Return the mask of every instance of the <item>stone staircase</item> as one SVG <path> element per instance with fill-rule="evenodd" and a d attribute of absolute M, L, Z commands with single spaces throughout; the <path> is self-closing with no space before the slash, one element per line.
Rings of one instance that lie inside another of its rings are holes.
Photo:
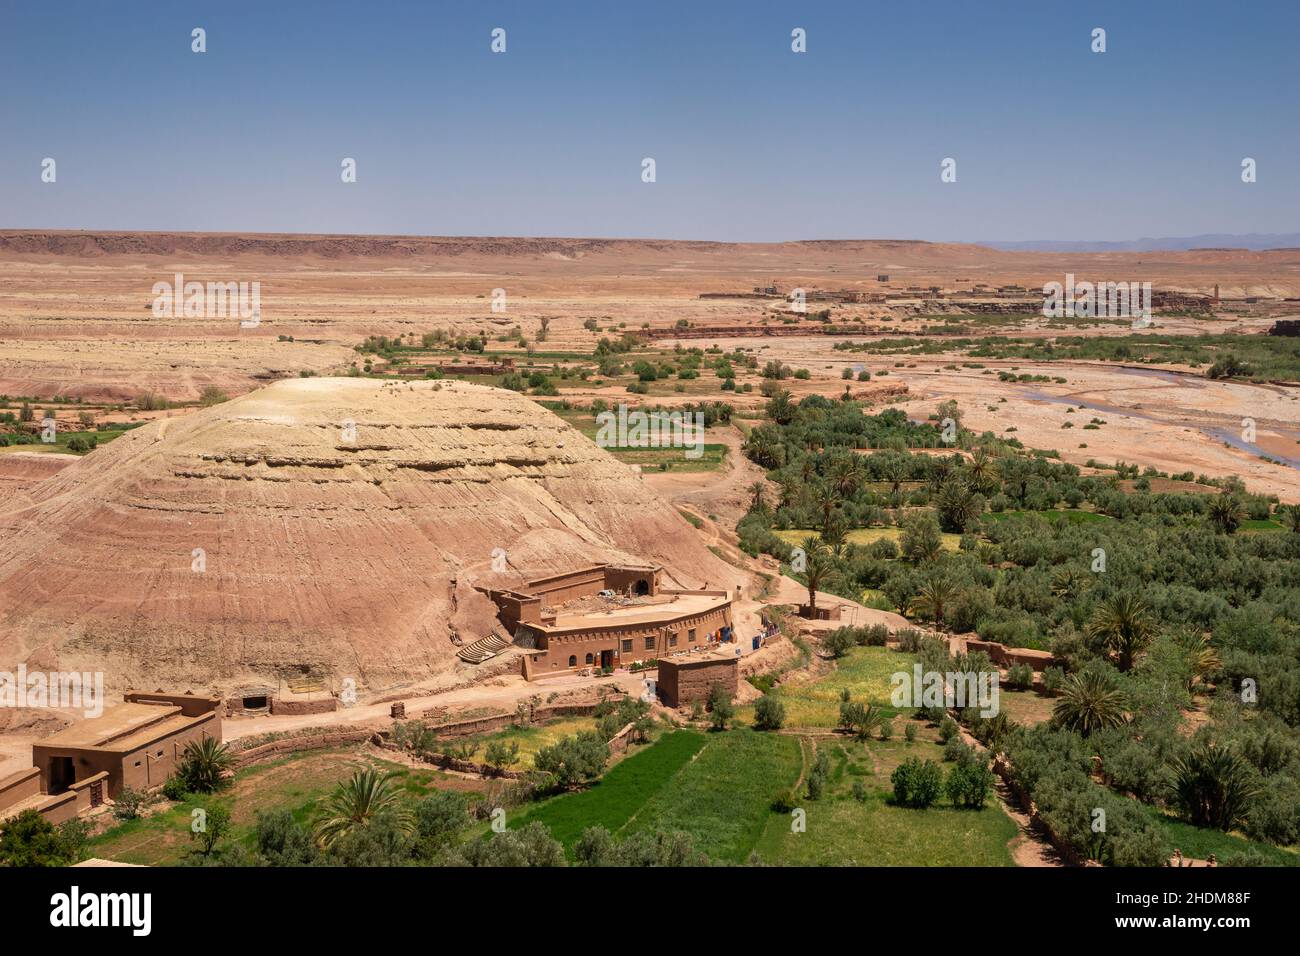
<path fill-rule="evenodd" d="M 498 655 L 507 648 L 511 646 L 511 642 L 494 631 L 492 634 L 462 648 L 457 652 L 457 656 L 464 661 L 471 664 L 480 664 Z"/>

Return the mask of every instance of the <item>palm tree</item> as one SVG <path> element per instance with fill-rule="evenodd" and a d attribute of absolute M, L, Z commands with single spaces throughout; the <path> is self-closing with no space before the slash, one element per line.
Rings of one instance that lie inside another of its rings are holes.
<path fill-rule="evenodd" d="M 1246 515 L 1240 501 L 1235 495 L 1228 493 L 1222 493 L 1211 500 L 1208 509 L 1208 516 L 1212 524 L 1221 532 L 1227 534 L 1233 534 L 1240 526 L 1245 519 Z"/>
<path fill-rule="evenodd" d="M 823 516 L 822 527 L 826 528 L 830 522 L 832 513 L 840 502 L 840 496 L 834 484 L 828 481 L 817 484 L 815 491 L 815 495 Z"/>
<path fill-rule="evenodd" d="M 1102 641 L 1109 650 L 1118 656 L 1117 666 L 1120 671 L 1128 671 L 1132 666 L 1136 657 L 1150 644 L 1155 634 L 1155 626 L 1143 601 L 1131 592 L 1120 592 L 1104 600 L 1096 607 L 1087 626 L 1087 633 L 1092 639 Z"/>
<path fill-rule="evenodd" d="M 1285 515 L 1285 521 L 1290 530 L 1295 533 L 1300 533 L 1300 504 L 1292 504 L 1282 509 Z"/>
<path fill-rule="evenodd" d="M 324 805 L 316 824 L 316 836 L 321 845 L 327 847 L 383 812 L 393 811 L 400 827 L 406 830 L 410 824 L 409 815 L 402 811 L 399 793 L 391 786 L 392 774 L 368 769 L 356 771 L 350 779 L 340 783 Z"/>
<path fill-rule="evenodd" d="M 1063 598 L 1072 597 L 1086 589 L 1090 583 L 1090 578 L 1081 570 L 1069 565 L 1061 565 L 1054 570 L 1051 580 L 1051 592 L 1054 597 Z"/>
<path fill-rule="evenodd" d="M 233 767 L 234 759 L 227 747 L 211 737 L 205 737 L 200 741 L 191 741 L 183 751 L 181 763 L 177 772 L 188 791 L 199 793 L 212 793 L 226 786 L 226 773 Z"/>
<path fill-rule="evenodd" d="M 993 475 L 993 462 L 985 445 L 979 445 L 974 450 L 971 458 L 967 464 L 967 471 L 972 488 L 982 494 L 989 494 L 995 486 Z"/>
<path fill-rule="evenodd" d="M 1172 633 L 1173 640 L 1183 651 L 1190 670 L 1186 688 L 1190 695 L 1195 681 L 1219 670 L 1223 664 L 1216 650 L 1211 646 L 1209 634 L 1194 628 L 1181 628 Z"/>
<path fill-rule="evenodd" d="M 749 486 L 748 490 L 751 496 L 751 500 L 750 511 L 763 512 L 767 510 L 766 495 L 766 484 L 762 481 L 756 481 Z"/>
<path fill-rule="evenodd" d="M 860 459 L 854 454 L 840 456 L 834 460 L 829 471 L 829 476 L 841 499 L 850 499 L 856 491 L 861 480 L 861 476 L 859 463 Z"/>
<path fill-rule="evenodd" d="M 1074 731 L 1085 737 L 1098 730 L 1122 725 L 1125 721 L 1125 701 L 1122 692 L 1112 687 L 1102 674 L 1091 670 L 1069 676 L 1063 686 L 1062 695 L 1056 702 L 1053 712 L 1053 721 L 1057 726 Z"/>
<path fill-rule="evenodd" d="M 1226 832 L 1234 827 L 1243 817 L 1246 807 L 1259 792 L 1251 778 L 1251 769 L 1248 763 L 1231 751 L 1206 741 L 1193 747 L 1184 758 L 1175 759 L 1172 764 L 1174 776 L 1174 798 L 1188 821 L 1199 827 L 1213 827 Z"/>
<path fill-rule="evenodd" d="M 910 610 L 920 618 L 933 620 L 937 630 L 943 630 L 945 612 L 960 595 L 960 588 L 949 578 L 942 575 L 932 575 L 922 584 L 918 593 L 911 602 Z"/>
<path fill-rule="evenodd" d="M 982 511 L 983 503 L 964 481 L 955 479 L 944 482 L 937 497 L 936 508 L 940 524 L 941 530 L 952 533 L 964 533 L 976 522 Z"/>
<path fill-rule="evenodd" d="M 820 586 L 835 569 L 829 549 L 815 536 L 810 535 L 805 540 L 803 546 L 806 561 L 805 572 L 809 594 L 809 607 L 811 616 L 815 617 L 816 607 L 816 593 Z"/>

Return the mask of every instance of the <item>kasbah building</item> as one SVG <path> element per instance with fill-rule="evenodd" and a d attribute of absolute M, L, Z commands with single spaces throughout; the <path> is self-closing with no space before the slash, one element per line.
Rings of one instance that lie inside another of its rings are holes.
<path fill-rule="evenodd" d="M 666 707 L 681 707 L 706 700 L 716 684 L 731 698 L 738 692 L 738 651 L 732 615 L 733 593 L 724 589 L 683 589 L 662 586 L 660 566 L 595 565 L 586 568 L 529 581 L 515 589 L 478 588 L 496 604 L 499 624 L 523 650 L 522 675 L 529 680 L 567 673 L 594 673 L 638 666 L 657 667 L 657 694 Z M 115 799 L 123 789 L 147 790 L 159 788 L 178 768 L 186 747 L 207 738 L 222 741 L 221 716 L 230 709 L 231 701 L 192 693 L 128 692 L 122 702 L 34 744 L 30 768 L 0 779 L 0 821 L 32 808 L 56 825 Z"/>

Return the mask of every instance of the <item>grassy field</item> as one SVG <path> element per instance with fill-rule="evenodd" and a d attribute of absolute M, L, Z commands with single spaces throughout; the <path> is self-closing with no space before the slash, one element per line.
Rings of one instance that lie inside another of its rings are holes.
<path fill-rule="evenodd" d="M 651 448 L 614 446 L 606 449 L 622 463 L 639 465 L 644 470 L 659 469 L 677 471 L 713 471 L 721 468 L 730 450 L 726 444 L 708 441 L 709 435 L 706 428 L 700 458 L 687 458 L 687 452 L 694 454 L 696 450 L 680 447 Z M 591 413 L 585 409 L 550 409 L 553 413 L 587 437 L 595 441 L 599 427 Z"/>
<path fill-rule="evenodd" d="M 892 527 L 857 529 L 846 532 L 845 539 L 847 543 L 861 546 L 868 545 L 878 540 L 887 539 L 898 542 L 902 534 L 902 528 Z M 821 538 L 816 530 L 778 530 L 773 533 L 789 544 L 800 545 L 810 535 Z M 959 550 L 960 534 L 941 533 L 943 550 L 954 552 Z"/>
<path fill-rule="evenodd" d="M 689 731 L 679 730 L 666 735 L 656 743 L 631 755 L 613 767 L 594 785 L 583 791 L 554 798 L 511 820 L 512 827 L 522 827 L 534 821 L 545 823 L 554 838 L 565 844 L 569 852 L 584 828 L 600 824 L 613 833 L 620 831 L 650 799 L 660 792 L 706 743 L 705 735 Z"/>
<path fill-rule="evenodd" d="M 771 806 L 777 795 L 794 784 L 800 775 L 802 759 L 797 738 L 741 729 L 710 735 L 699 755 L 676 774 L 671 783 L 643 806 L 627 826 L 628 831 L 645 830 L 683 831 L 692 835 L 696 847 L 716 861 L 739 864 L 746 861 L 773 814 Z"/>
<path fill-rule="evenodd" d="M 415 798 L 431 790 L 436 780 L 453 785 L 461 782 L 434 770 L 414 770 L 351 750 L 320 750 L 296 754 L 277 761 L 239 770 L 229 790 L 209 800 L 232 810 L 232 840 L 251 845 L 257 810 L 288 808 L 299 821 L 307 824 L 315 807 L 355 770 L 373 767 L 395 774 L 395 783 Z M 123 823 L 90 840 L 90 856 L 149 866 L 177 865 L 195 847 L 190 838 L 191 811 L 202 804 L 198 800 L 182 802 L 147 817 Z"/>
<path fill-rule="evenodd" d="M 1300 866 L 1300 854 L 1239 836 L 1194 826 L 1173 819 L 1154 808 L 1146 807 L 1155 823 L 1163 829 L 1171 847 L 1181 850 L 1184 856 L 1203 860 L 1214 854 L 1219 862 L 1235 854 L 1252 851 L 1263 855 L 1271 866 Z"/>
<path fill-rule="evenodd" d="M 942 755 L 938 744 L 926 738 L 908 744 L 900 733 L 893 740 L 862 743 L 821 738 L 817 745 L 831 757 L 831 773 L 824 796 L 818 800 L 803 799 L 800 808 L 806 812 L 805 832 L 793 832 L 791 816 L 772 814 L 755 849 L 761 861 L 771 865 L 875 866 L 1014 866 L 1008 843 L 1017 836 L 1018 828 L 995 800 L 979 811 L 953 809 L 945 800 L 925 811 L 894 806 L 889 776 L 899 763 L 911 756 L 939 761 Z M 859 801 L 851 792 L 855 780 L 863 781 L 867 799 Z"/>
<path fill-rule="evenodd" d="M 520 770 L 532 769 L 535 755 L 542 749 L 558 742 L 563 738 L 585 731 L 593 731 L 596 727 L 596 721 L 590 717 L 575 717 L 560 719 L 525 728 L 509 727 L 496 733 L 467 738 L 481 745 L 476 759 L 481 760 L 489 742 L 519 743 L 520 751 L 520 762 L 511 769 Z"/>
<path fill-rule="evenodd" d="M 568 849 L 587 826 L 602 825 L 617 835 L 644 830 L 684 831 L 691 834 L 697 848 L 719 862 L 744 863 L 771 816 L 771 804 L 780 790 L 791 787 L 800 775 L 801 757 L 797 738 L 739 730 L 707 734 L 678 730 L 613 767 L 598 784 L 585 791 L 557 797 L 514 819 L 511 826 L 521 826 L 540 819 Z"/>
<path fill-rule="evenodd" d="M 894 715 L 898 711 L 890 705 L 891 677 L 896 672 L 909 672 L 915 661 L 914 656 L 882 647 L 856 647 L 837 662 L 834 670 L 810 684 L 786 684 L 775 688 L 773 692 L 786 707 L 786 727 L 809 728 L 835 728 L 838 724 L 841 692 L 847 688 L 855 701 L 875 704 L 887 715 Z M 748 706 L 737 709 L 738 718 L 747 722 L 752 720 L 753 708 Z"/>

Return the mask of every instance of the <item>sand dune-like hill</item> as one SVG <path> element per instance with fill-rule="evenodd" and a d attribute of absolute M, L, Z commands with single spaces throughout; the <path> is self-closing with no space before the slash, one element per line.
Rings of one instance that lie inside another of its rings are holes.
<path fill-rule="evenodd" d="M 374 690 L 437 674 L 454 667 L 455 637 L 468 642 L 488 633 L 495 609 L 472 583 L 508 583 L 605 560 L 663 563 L 683 586 L 734 586 L 736 573 L 706 549 L 682 518 L 648 489 L 637 475 L 542 407 L 512 392 L 472 384 L 311 378 L 281 381 L 217 407 L 140 427 L 27 489 L 18 503 L 0 504 L 0 670 L 24 661 L 42 669 L 103 670 L 108 687 L 149 686 L 225 689 L 304 670 Z M 492 573 L 496 548 L 507 570 Z"/>

